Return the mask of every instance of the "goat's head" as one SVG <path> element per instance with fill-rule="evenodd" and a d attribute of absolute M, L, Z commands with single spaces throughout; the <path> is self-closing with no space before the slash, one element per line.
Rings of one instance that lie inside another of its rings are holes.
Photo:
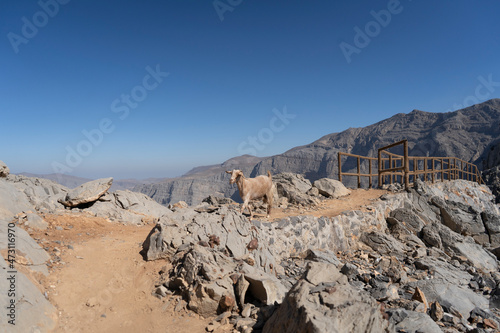
<path fill-rule="evenodd" d="M 234 184 L 237 180 L 239 176 L 244 177 L 243 172 L 240 170 L 233 170 L 231 171 L 226 171 L 226 173 L 231 174 L 230 184 Z"/>

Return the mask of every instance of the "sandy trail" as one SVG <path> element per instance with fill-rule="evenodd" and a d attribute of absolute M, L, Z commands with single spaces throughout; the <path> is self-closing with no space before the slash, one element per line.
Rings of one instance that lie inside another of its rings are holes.
<path fill-rule="evenodd" d="M 79 215 L 46 215 L 45 219 L 50 225 L 48 230 L 31 234 L 55 259 L 60 258 L 60 262 L 54 261 L 50 275 L 40 281 L 50 300 L 58 310 L 58 324 L 55 332 L 205 332 L 205 328 L 213 318 L 204 319 L 186 309 L 174 310 L 179 301 L 177 296 L 166 297 L 161 300 L 151 295 L 161 269 L 167 269 L 169 264 L 164 260 L 145 262 L 140 254 L 143 242 L 154 225 L 130 226 L 110 222 L 105 219 Z M 318 216 L 335 216 L 346 210 L 362 209 L 387 192 L 380 190 L 354 190 L 349 197 L 337 199 L 325 200 L 317 207 L 311 210 L 297 209 L 275 209 L 270 220 L 302 214 Z M 216 332 L 230 332 L 230 326 L 226 325 Z"/>

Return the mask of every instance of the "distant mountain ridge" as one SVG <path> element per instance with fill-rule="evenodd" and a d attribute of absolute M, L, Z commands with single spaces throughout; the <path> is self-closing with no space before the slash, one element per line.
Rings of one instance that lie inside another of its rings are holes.
<path fill-rule="evenodd" d="M 92 179 L 69 175 L 56 173 L 50 174 L 38 174 L 23 172 L 18 175 L 23 175 L 29 177 L 33 177 L 47 179 L 51 180 L 64 186 L 68 188 L 72 189 L 79 186 L 84 183 L 91 181 Z M 136 186 L 140 184 L 157 183 L 168 178 L 150 178 L 143 180 L 131 179 L 113 180 L 113 183 L 109 191 L 124 190 L 132 190 Z"/>
<path fill-rule="evenodd" d="M 400 113 L 374 124 L 361 128 L 350 128 L 342 132 L 329 134 L 309 144 L 293 148 L 281 154 L 265 158 L 254 158 L 247 155 L 231 159 L 217 166 L 195 168 L 182 177 L 166 180 L 161 182 L 134 186 L 134 190 L 144 193 L 164 205 L 182 200 L 194 205 L 210 194 L 226 196 L 238 199 L 237 188 L 228 184 L 228 177 L 224 172 L 224 168 L 229 166 L 243 170 L 246 175 L 253 177 L 260 174 L 264 174 L 269 170 L 274 174 L 286 172 L 302 173 L 307 179 L 314 180 L 325 177 L 338 178 L 337 154 L 339 151 L 367 156 L 376 156 L 378 148 L 407 138 L 409 144 L 409 154 L 416 156 L 449 156 L 458 157 L 476 164 L 482 169 L 485 161 L 490 160 L 489 153 L 500 140 L 500 99 L 494 99 L 453 112 L 435 113 L 414 110 L 408 114 Z"/>

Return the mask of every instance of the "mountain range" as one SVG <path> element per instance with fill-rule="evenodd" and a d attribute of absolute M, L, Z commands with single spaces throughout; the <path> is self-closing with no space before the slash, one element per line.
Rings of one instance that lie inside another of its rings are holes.
<path fill-rule="evenodd" d="M 344 131 L 326 135 L 311 143 L 293 148 L 281 154 L 268 157 L 260 157 L 245 155 L 232 158 L 220 164 L 196 167 L 182 176 L 174 178 L 162 178 L 115 180 L 111 190 L 126 189 L 144 193 L 163 205 L 183 201 L 191 205 L 198 203 L 210 195 L 230 197 L 239 202 L 237 185 L 230 185 L 226 170 L 241 169 L 248 178 L 266 173 L 268 169 L 274 174 L 285 172 L 297 173 L 312 181 L 325 177 L 338 179 L 338 151 L 366 156 L 376 157 L 379 148 L 404 139 L 408 140 L 410 156 L 444 156 L 457 157 L 477 165 L 480 170 L 492 169 L 500 164 L 500 99 L 494 99 L 453 112 L 437 113 L 414 110 L 408 113 L 400 113 L 374 124 L 360 128 L 350 128 Z M 90 179 L 58 174 L 38 175 L 23 173 L 27 175 L 51 179 L 71 188 L 76 187 Z M 343 161 L 343 172 L 355 170 L 355 159 Z M 354 186 L 354 178 L 343 180 L 349 186 Z M 500 167 L 495 170 L 499 175 L 487 179 L 496 179 L 500 181 Z"/>
<path fill-rule="evenodd" d="M 285 172 L 292 172 L 302 174 L 311 181 L 326 177 L 338 179 L 338 152 L 342 152 L 377 157 L 378 148 L 405 139 L 409 142 L 409 154 L 413 156 L 444 156 L 457 157 L 476 164 L 481 170 L 494 167 L 491 162 L 499 160 L 488 152 L 497 153 L 500 149 L 494 149 L 500 138 L 500 99 L 493 99 L 454 112 L 436 113 L 414 110 L 409 113 L 400 113 L 374 124 L 361 128 L 350 128 L 339 133 L 328 134 L 309 144 L 293 148 L 281 154 L 263 158 L 258 158 L 246 155 L 231 159 L 219 165 L 195 168 L 183 177 L 164 180 L 158 183 L 136 185 L 133 190 L 147 194 L 161 204 L 168 204 L 183 200 L 190 204 L 195 204 L 211 194 L 239 199 L 235 185 L 229 185 L 229 178 L 225 171 L 233 168 L 243 170 L 246 176 L 253 177 L 266 173 L 268 169 L 274 174 Z M 343 171 L 351 171 L 355 164 L 347 162 Z"/>

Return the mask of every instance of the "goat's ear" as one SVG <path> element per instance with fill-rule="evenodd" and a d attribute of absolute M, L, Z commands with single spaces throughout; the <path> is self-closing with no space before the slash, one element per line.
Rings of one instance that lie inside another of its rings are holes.
<path fill-rule="evenodd" d="M 226 173 L 231 174 L 233 173 L 230 171 L 225 171 Z"/>

